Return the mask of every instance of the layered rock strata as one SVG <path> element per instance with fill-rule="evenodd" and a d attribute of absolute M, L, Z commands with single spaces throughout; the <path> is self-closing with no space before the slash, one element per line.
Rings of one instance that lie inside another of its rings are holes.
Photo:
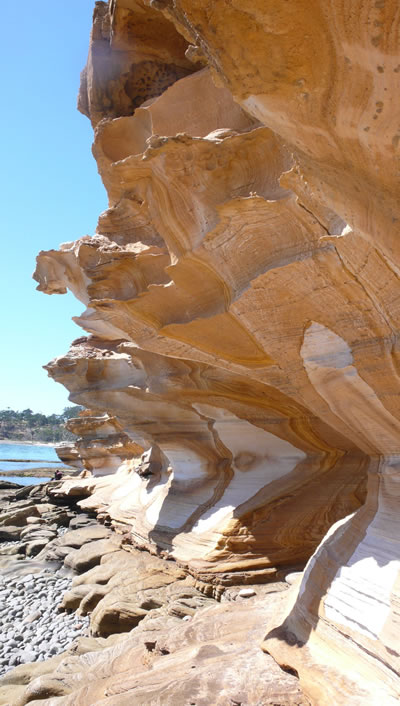
<path fill-rule="evenodd" d="M 0 542 L 1 567 L 0 572 L 0 629 L 2 641 L 0 651 L 0 673 L 19 665 L 0 678 L 0 706 L 23 706 L 28 703 L 53 704 L 92 704 L 110 700 L 117 704 L 140 704 L 219 703 L 262 703 L 267 705 L 303 706 L 307 704 L 295 677 L 282 671 L 271 658 L 266 658 L 258 647 L 265 621 L 278 604 L 288 585 L 282 582 L 240 590 L 236 588 L 225 591 L 222 606 L 204 592 L 204 588 L 174 563 L 134 549 L 127 542 L 128 525 L 114 533 L 83 513 L 77 515 L 73 507 L 58 507 L 49 502 L 51 486 L 11 488 L 2 490 L 1 518 L 5 529 L 13 529 L 12 522 L 21 522 L 20 541 L 11 542 L 15 551 L 11 553 L 4 542 Z M 30 531 L 41 532 L 44 538 L 47 529 L 61 524 L 58 535 L 46 536 L 43 548 L 33 561 L 24 557 Z M 30 512 L 23 523 L 19 513 L 25 508 Z M 85 635 L 89 619 L 91 636 Z"/>
<path fill-rule="evenodd" d="M 356 509 L 364 498 L 367 457 L 343 432 L 310 412 L 306 393 L 295 396 L 293 386 L 298 374 L 307 390 L 305 370 L 292 350 L 292 373 L 281 368 L 282 339 L 261 322 L 269 314 L 264 292 L 267 287 L 270 307 L 280 290 L 271 287 L 270 280 L 310 259 L 332 257 L 331 246 L 319 241 L 326 230 L 296 199 L 293 192 L 279 185 L 279 179 L 293 161 L 274 134 L 240 109 L 226 89 L 214 85 L 208 68 L 190 74 L 174 83 L 157 98 L 145 101 L 132 115 L 110 118 L 109 113 L 89 112 L 96 126 L 94 152 L 111 204 L 99 220 L 98 233 L 39 256 L 36 277 L 43 292 L 62 293 L 68 288 L 88 307 L 75 321 L 92 335 L 75 343 L 68 354 L 47 366 L 49 373 L 71 391 L 70 399 L 91 409 L 111 413 L 131 440 L 160 459 L 144 474 L 136 462 L 122 464 L 117 474 L 109 454 L 98 464 L 106 475 L 101 481 L 81 480 L 69 483 L 72 494 L 85 485 L 92 495 L 81 506 L 108 512 L 113 521 L 131 523 L 134 542 L 142 547 L 162 549 L 203 579 L 215 582 L 243 581 L 246 573 L 257 570 L 258 581 L 274 574 L 277 566 L 303 564 L 334 520 Z M 303 335 L 302 319 L 289 297 L 280 316 L 295 317 L 299 344 Z M 87 72 L 92 90 L 96 91 L 96 42 L 93 38 Z M 118 27 L 110 35 L 111 52 L 118 52 Z M 118 3 L 110 7 L 109 21 L 114 24 Z"/>
<path fill-rule="evenodd" d="M 92 475 L 97 477 L 115 472 L 125 461 L 139 457 L 144 449 L 130 439 L 116 419 L 107 414 L 97 415 L 90 410 L 83 410 L 78 418 L 73 418 L 67 421 L 66 428 L 78 437 L 76 442 L 70 445 L 64 444 L 56 448 L 57 454 L 62 461 L 68 465 L 79 470 L 87 471 Z"/>
<path fill-rule="evenodd" d="M 129 706 L 134 703 L 143 706 L 188 704 L 221 706 L 238 703 L 291 706 L 308 706 L 309 702 L 299 688 L 298 681 L 292 674 L 282 671 L 272 659 L 262 653 L 258 646 L 262 633 L 262 624 L 269 619 L 281 595 L 279 591 L 269 603 L 265 594 L 250 598 L 205 606 L 185 621 L 173 614 L 167 614 L 161 609 L 154 609 L 128 634 L 115 634 L 105 638 L 80 638 L 64 654 L 42 663 L 17 667 L 0 682 L 0 705 L 5 706 L 11 703 L 20 706 L 30 703 L 51 706 L 55 704 L 65 706 L 86 705 Z"/>
<path fill-rule="evenodd" d="M 168 552 L 198 575 L 211 581 L 235 580 L 233 574 L 256 570 L 259 579 L 273 573 L 277 566 L 301 564 L 309 556 L 323 532 L 337 516 L 352 511 L 363 498 L 364 457 L 343 440 L 343 447 L 339 452 L 324 441 L 330 433 L 314 420 L 306 419 L 304 410 L 265 386 L 208 366 L 173 360 L 134 349 L 134 354 L 120 353 L 128 344 L 105 343 L 92 338 L 73 347 L 66 358 L 58 359 L 50 368 L 50 373 L 74 390 L 70 398 L 82 404 L 112 409 L 128 435 L 143 446 L 151 444 L 153 458 L 148 468 L 134 458 L 123 463 L 116 474 L 110 460 L 104 455 L 103 480 L 75 479 L 64 484 L 59 492 L 75 494 L 88 487 L 91 495 L 80 503 L 84 509 L 107 511 L 114 521 L 131 524 L 135 543 L 148 548 L 155 546 Z M 91 381 L 98 380 L 91 388 L 87 383 L 86 362 L 89 354 Z M 161 450 L 154 460 L 155 448 Z M 322 473 L 325 483 L 318 483 Z"/>
<path fill-rule="evenodd" d="M 213 2 L 116 0 L 96 5 L 92 42 L 80 102 L 95 127 L 94 154 L 111 203 L 99 220 L 98 233 L 39 256 L 36 277 L 43 292 L 62 293 L 69 287 L 88 309 L 75 320 L 89 335 L 48 366 L 50 374 L 69 388 L 72 401 L 113 416 L 130 439 L 144 449 L 154 449 L 155 463 L 141 474 L 135 460 L 101 479 L 74 481 L 62 491 L 91 493 L 82 503 L 132 527 L 132 539 L 141 547 L 163 549 L 204 581 L 233 581 L 256 569 L 264 579 L 279 566 L 304 562 L 333 523 L 341 518 L 314 554 L 282 627 L 270 632 L 266 646 L 280 662 L 294 666 L 314 704 L 357 704 L 398 703 L 399 696 L 397 503 L 400 436 L 399 349 L 398 149 L 400 138 L 395 101 L 400 65 L 398 46 L 399 10 L 394 2 L 331 3 L 315 2 Z M 162 61 L 167 78 L 150 85 L 142 80 L 143 63 Z M 365 506 L 355 513 L 363 499 L 367 470 L 370 484 Z"/>
<path fill-rule="evenodd" d="M 288 181 L 306 208 L 328 224 L 328 232 L 343 236 L 325 239 L 336 251 L 330 272 L 341 272 L 347 288 L 345 307 L 330 299 L 329 290 L 319 294 L 320 303 L 331 309 L 337 321 L 330 325 L 328 313 L 316 317 L 307 300 L 307 319 L 299 352 L 310 387 L 320 398 L 308 404 L 322 420 L 333 414 L 347 427 L 346 435 L 371 457 L 368 502 L 356 516 L 334 527 L 311 561 L 283 630 L 272 634 L 268 647 L 281 659 L 295 665 L 317 704 L 332 703 L 397 703 L 399 698 L 399 643 L 396 634 L 398 594 L 397 507 L 399 436 L 398 317 L 398 153 L 397 88 L 400 66 L 398 45 L 399 9 L 394 2 L 369 2 L 346 4 L 278 2 L 273 5 L 256 2 L 245 8 L 236 3 L 195 4 L 179 0 L 166 4 L 166 14 L 175 19 L 243 106 L 282 137 L 293 151 L 298 166 Z M 317 290 L 325 265 L 313 271 L 313 289 Z M 346 331 L 347 305 L 354 306 L 351 331 Z M 309 274 L 309 264 L 302 263 L 300 270 Z M 243 48 L 243 36 L 252 37 Z M 337 231 L 339 222 L 348 227 Z M 299 297 L 305 289 L 298 285 Z"/>

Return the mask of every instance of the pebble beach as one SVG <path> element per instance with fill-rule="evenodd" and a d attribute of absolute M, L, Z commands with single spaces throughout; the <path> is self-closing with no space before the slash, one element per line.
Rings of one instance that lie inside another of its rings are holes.
<path fill-rule="evenodd" d="M 75 614 L 60 613 L 58 607 L 65 592 L 71 584 L 71 578 L 63 575 L 63 570 L 44 570 L 35 574 L 30 574 L 20 577 L 0 577 L 0 676 L 19 664 L 44 660 L 63 652 L 74 639 L 83 634 L 88 634 L 89 618 L 76 616 Z"/>
<path fill-rule="evenodd" d="M 73 611 L 66 611 L 61 605 L 64 594 L 70 589 L 75 573 L 63 564 L 66 548 L 65 536 L 71 531 L 97 523 L 84 513 L 79 513 L 75 507 L 51 504 L 47 495 L 48 484 L 19 485 L 6 480 L 0 480 L 0 677 L 18 665 L 43 661 L 62 653 L 79 637 L 89 635 L 89 616 L 77 616 Z M 69 547 L 68 551 L 75 551 Z"/>

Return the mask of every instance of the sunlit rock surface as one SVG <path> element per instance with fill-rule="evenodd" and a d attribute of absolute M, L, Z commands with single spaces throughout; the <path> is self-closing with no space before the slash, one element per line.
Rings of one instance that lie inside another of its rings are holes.
<path fill-rule="evenodd" d="M 303 564 L 329 528 L 289 606 L 269 629 L 264 648 L 296 670 L 313 704 L 395 704 L 400 698 L 398 502 L 400 445 L 399 370 L 399 131 L 397 106 L 400 65 L 398 42 L 400 12 L 395 1 L 342 3 L 290 1 L 214 2 L 116 0 L 108 5 L 97 3 L 88 65 L 82 81 L 80 105 L 95 127 L 94 155 L 109 198 L 109 209 L 100 216 L 97 234 L 40 255 L 36 276 L 41 290 L 51 294 L 70 290 L 88 307 L 75 321 L 89 334 L 48 366 L 49 374 L 68 388 L 73 402 L 114 417 L 122 433 L 144 450 L 153 449 L 149 460 L 124 456 L 104 477 L 69 481 L 60 492 L 77 492 L 76 483 L 91 487 L 83 506 L 108 514 L 112 522 L 130 525 L 132 541 L 140 547 L 166 552 L 202 580 L 216 584 L 243 580 L 254 571 L 263 580 L 281 566 Z M 364 499 L 367 470 L 370 487 L 365 505 L 357 512 Z"/>
<path fill-rule="evenodd" d="M 259 647 L 264 625 L 270 618 L 284 593 L 277 591 L 269 595 L 261 592 L 253 598 L 217 603 L 204 597 L 183 580 L 162 584 L 167 577 L 151 571 L 151 557 L 146 553 L 147 577 L 141 576 L 129 586 L 119 572 L 115 575 L 121 585 L 121 594 L 114 604 L 119 617 L 129 605 L 122 593 L 132 587 L 138 592 L 138 599 L 146 608 L 135 607 L 141 619 L 137 627 L 127 634 L 115 633 L 107 637 L 91 637 L 78 640 L 63 654 L 45 662 L 20 666 L 8 674 L 0 685 L 0 705 L 22 706 L 29 703 L 45 706 L 72 706 L 97 704 L 101 706 L 185 706 L 190 704 L 224 706 L 228 704 L 262 704 L 266 706 L 309 706 L 308 700 L 302 693 L 295 676 L 280 669 L 273 659 L 262 652 Z M 100 600 L 99 606 L 106 601 L 88 585 L 80 584 L 91 591 L 91 601 Z M 107 562 L 98 569 L 107 571 Z"/>
<path fill-rule="evenodd" d="M 79 417 L 68 420 L 66 424 L 67 429 L 78 436 L 77 440 L 73 446 L 63 445 L 56 448 L 57 453 L 61 460 L 74 467 L 88 472 L 95 477 L 106 475 L 115 472 L 125 461 L 139 458 L 143 451 L 142 447 L 132 441 L 115 418 L 107 414 L 98 415 L 90 410 L 84 410 Z"/>
<path fill-rule="evenodd" d="M 75 494 L 79 486 L 90 487 L 92 494 L 80 504 L 86 509 L 107 511 L 113 520 L 131 524 L 135 543 L 148 548 L 155 544 L 199 574 L 210 573 L 209 581 L 227 581 L 225 574 L 239 573 L 235 580 L 242 580 L 242 573 L 255 569 L 259 579 L 273 573 L 277 566 L 302 563 L 310 554 L 324 531 L 339 515 L 343 516 L 357 507 L 363 496 L 364 456 L 337 434 L 340 450 L 328 445 L 329 429 L 307 417 L 306 410 L 272 388 L 217 368 L 181 359 L 176 360 L 135 348 L 131 345 L 92 339 L 75 344 L 67 356 L 53 362 L 48 368 L 51 374 L 71 390 L 73 401 L 93 408 L 112 409 L 133 445 L 158 450 L 158 457 L 143 468 L 144 461 L 136 456 L 121 463 L 117 472 L 118 446 L 109 450 L 111 436 L 106 436 L 103 461 L 100 439 L 83 440 L 76 445 L 95 475 L 105 475 L 101 481 L 73 479 L 54 492 Z M 73 423 L 75 431 L 84 425 L 93 426 L 93 417 L 84 417 Z M 321 473 L 325 480 L 319 484 Z"/>

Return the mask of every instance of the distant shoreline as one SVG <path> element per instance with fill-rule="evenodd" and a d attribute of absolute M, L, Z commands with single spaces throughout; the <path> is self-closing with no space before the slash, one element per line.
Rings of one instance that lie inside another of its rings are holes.
<path fill-rule="evenodd" d="M 17 469 L 9 471 L 10 470 L 4 471 L 0 470 L 0 477 L 35 477 L 39 478 L 44 477 L 52 477 L 56 469 L 47 467 L 42 467 L 25 470 L 19 470 Z M 64 468 L 66 469 L 58 469 L 62 472 L 67 472 L 68 475 L 70 469 Z"/>
<path fill-rule="evenodd" d="M 25 440 L 5 439 L 0 439 L 0 444 L 7 444 L 26 445 L 54 447 L 54 446 L 59 445 L 55 442 L 30 441 Z"/>
<path fill-rule="evenodd" d="M 79 471 L 70 467 L 55 468 L 51 468 L 43 466 L 38 468 L 25 470 L 17 470 L 19 469 L 8 471 L 10 470 L 4 471 L 0 470 L 0 477 L 35 477 L 39 478 L 44 477 L 53 477 L 55 470 L 60 470 L 64 476 L 78 475 Z"/>

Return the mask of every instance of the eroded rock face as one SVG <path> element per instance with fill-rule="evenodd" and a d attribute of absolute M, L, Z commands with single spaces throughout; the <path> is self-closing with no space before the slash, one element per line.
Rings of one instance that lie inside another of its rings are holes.
<path fill-rule="evenodd" d="M 120 2 L 96 2 L 93 18 L 93 28 L 87 65 L 81 76 L 81 87 L 78 103 L 78 109 L 89 117 L 94 125 L 103 118 L 129 115 L 144 102 L 159 95 L 172 83 L 196 70 L 193 65 L 185 56 L 187 42 L 176 30 L 172 23 L 166 20 L 155 10 L 147 6 L 144 0 L 124 0 Z"/>
<path fill-rule="evenodd" d="M 143 452 L 143 448 L 131 440 L 124 431 L 116 419 L 107 414 L 99 415 L 89 410 L 84 410 L 79 417 L 70 419 L 66 424 L 67 429 L 77 435 L 79 439 L 73 444 L 59 446 L 56 450 L 61 460 L 73 467 L 84 471 L 83 476 L 87 475 L 86 470 L 93 476 L 97 477 L 115 472 L 125 461 L 139 458 Z"/>
<path fill-rule="evenodd" d="M 82 505 L 131 526 L 132 540 L 141 547 L 166 551 L 202 580 L 219 583 L 243 580 L 250 571 L 265 579 L 280 566 L 303 563 L 333 523 L 338 521 L 312 558 L 281 628 L 270 632 L 265 649 L 296 669 L 314 704 L 399 702 L 397 502 L 400 445 L 399 358 L 398 133 L 396 105 L 400 58 L 396 40 L 400 14 L 395 2 L 325 3 L 251 1 L 249 6 L 235 1 L 115 2 L 97 5 L 91 50 L 80 101 L 95 127 L 94 154 L 111 203 L 99 220 L 97 234 L 40 255 L 36 275 L 41 291 L 60 294 L 68 288 L 88 307 L 76 320 L 89 335 L 48 366 L 49 373 L 70 390 L 72 401 L 103 413 L 108 412 L 131 441 L 156 455 L 155 466 L 127 457 L 114 474 L 67 482 L 61 492 L 87 492 Z M 143 61 L 168 67 L 150 90 L 142 79 Z M 366 504 L 355 514 L 362 502 L 367 469 L 370 483 Z"/>
<path fill-rule="evenodd" d="M 92 494 L 80 503 L 83 508 L 107 513 L 116 521 L 131 524 L 134 542 L 149 549 L 154 545 L 170 553 L 199 575 L 209 574 L 209 581 L 226 581 L 243 578 L 243 572 L 256 570 L 259 577 L 273 574 L 277 566 L 301 564 L 310 554 L 324 532 L 337 516 L 348 514 L 362 501 L 366 458 L 353 445 L 336 435 L 340 449 L 328 445 L 330 430 L 315 419 L 307 418 L 307 411 L 273 388 L 210 366 L 185 360 L 175 360 L 134 348 L 132 344 L 108 343 L 93 338 L 75 345 L 67 356 L 49 365 L 50 373 L 70 389 L 75 402 L 113 411 L 128 436 L 143 447 L 159 449 L 159 461 L 150 465 L 136 457 L 125 460 L 115 474 L 115 457 L 103 455 L 102 480 L 73 479 L 51 492 L 77 494 L 86 488 Z M 93 426 L 93 417 L 83 418 L 76 424 Z M 83 440 L 87 464 L 88 442 Z M 98 453 L 98 443 L 95 439 L 93 453 Z M 105 437 L 105 445 L 110 446 L 110 437 Z M 326 481 L 320 484 L 321 473 Z"/>
<path fill-rule="evenodd" d="M 36 276 L 41 290 L 54 294 L 70 289 L 88 308 L 76 321 L 92 335 L 75 343 L 68 354 L 48 365 L 49 373 L 71 391 L 71 399 L 93 409 L 110 412 L 130 439 L 144 449 L 156 448 L 161 460 L 158 468 L 143 473 L 136 460 L 121 464 L 115 475 L 117 454 L 92 464 L 85 439 L 85 467 L 108 475 L 100 482 L 73 480 L 61 490 L 77 494 L 79 486 L 89 487 L 91 495 L 81 505 L 87 509 L 106 511 L 114 521 L 131 523 L 133 539 L 140 546 L 165 550 L 196 574 L 212 582 L 240 581 L 248 571 L 257 571 L 259 581 L 273 574 L 278 566 L 303 564 L 334 520 L 355 510 L 363 500 L 367 457 L 350 439 L 309 413 L 302 395 L 293 396 L 293 384 L 280 366 L 281 341 L 276 338 L 272 355 L 265 349 L 269 331 L 259 327 L 265 293 L 262 282 L 286 262 L 298 263 L 305 251 L 326 251 L 319 241 L 324 229 L 296 200 L 293 193 L 279 186 L 279 177 L 293 162 L 273 133 L 242 111 L 225 88 L 216 88 L 206 68 L 175 83 L 157 99 L 135 111 L 135 115 L 100 122 L 96 130 L 95 155 L 110 198 L 110 209 L 100 217 L 99 233 L 40 256 Z M 238 313 L 255 280 L 261 281 L 245 311 L 258 320 L 246 322 Z M 298 337 L 304 335 L 299 318 Z"/>

